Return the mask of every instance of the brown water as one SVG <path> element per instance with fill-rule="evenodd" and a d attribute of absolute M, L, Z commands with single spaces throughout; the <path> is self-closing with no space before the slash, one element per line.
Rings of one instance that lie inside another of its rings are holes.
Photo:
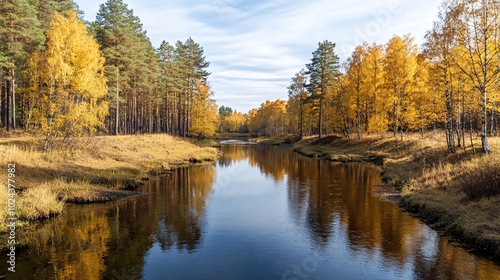
<path fill-rule="evenodd" d="M 222 149 L 224 156 L 214 164 L 181 169 L 146 183 L 140 190 L 146 194 L 110 204 L 87 206 L 72 206 L 62 216 L 41 224 L 26 232 L 19 232 L 18 238 L 28 243 L 26 248 L 18 253 L 16 272 L 8 275 L 8 279 L 290 279 L 500 279 L 500 264 L 470 253 L 459 247 L 452 245 L 427 226 L 398 209 L 394 203 L 382 200 L 374 194 L 380 181 L 379 169 L 367 164 L 337 164 L 323 160 L 307 158 L 296 154 L 285 148 L 250 145 L 225 145 Z M 3 253 L 0 259 L 6 272 L 6 257 Z"/>

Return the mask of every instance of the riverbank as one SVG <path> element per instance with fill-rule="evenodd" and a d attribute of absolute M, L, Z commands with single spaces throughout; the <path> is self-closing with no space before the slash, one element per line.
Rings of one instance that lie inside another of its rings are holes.
<path fill-rule="evenodd" d="M 310 157 L 319 157 L 334 161 L 343 162 L 363 161 L 376 163 L 382 167 L 382 175 L 385 183 L 396 188 L 401 194 L 401 198 L 398 202 L 401 208 L 420 218 L 443 234 L 461 242 L 464 246 L 477 251 L 481 251 L 498 258 L 500 254 L 500 220 L 498 216 L 500 209 L 500 138 L 490 138 L 489 142 L 492 153 L 488 156 L 480 152 L 480 138 L 473 139 L 476 151 L 469 147 L 465 150 L 460 149 L 454 154 L 449 152 L 443 135 L 427 135 L 423 138 L 418 134 L 405 135 L 405 141 L 396 140 L 388 135 L 382 136 L 368 136 L 360 140 L 347 140 L 341 137 L 331 136 L 319 140 L 315 138 L 306 138 L 296 143 L 293 147 L 294 151 Z"/>
<path fill-rule="evenodd" d="M 215 160 L 219 154 L 216 149 L 208 147 L 200 147 L 187 141 L 166 135 L 101 136 L 78 139 L 70 148 L 58 149 L 48 153 L 38 150 L 39 140 L 27 135 L 14 135 L 0 139 L 0 174 L 7 176 L 8 172 L 13 171 L 16 191 L 16 214 L 19 221 L 18 226 L 25 224 L 29 221 L 46 218 L 60 214 L 67 203 L 94 203 L 111 201 L 137 194 L 133 190 L 140 184 L 141 180 L 172 170 L 181 166 Z M 7 191 L 3 191 L 0 197 L 0 217 L 0 232 L 6 231 L 6 224 L 8 201 Z M 3 190 L 7 190 L 7 179 L 0 182 L 0 186 Z M 15 163 L 15 170 L 8 170 L 8 163 Z"/>

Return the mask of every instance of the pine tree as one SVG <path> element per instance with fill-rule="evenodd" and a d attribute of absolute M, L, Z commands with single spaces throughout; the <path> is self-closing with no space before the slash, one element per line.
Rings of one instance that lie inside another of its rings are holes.
<path fill-rule="evenodd" d="M 135 45 L 139 35 L 143 33 L 139 18 L 134 15 L 132 10 L 128 9 L 127 5 L 121 0 L 108 0 L 106 3 L 102 4 L 96 17 L 95 27 L 96 37 L 106 58 L 106 63 L 105 67 L 109 90 L 108 94 L 114 119 L 113 126 L 109 125 L 110 130 L 116 135 L 121 131 L 130 132 L 130 121 L 125 114 L 121 112 L 121 105 L 125 103 L 130 103 L 125 98 L 131 95 L 131 83 L 133 83 L 133 67 L 135 67 L 134 54 L 136 50 Z M 112 124 L 110 119 L 109 124 Z"/>
<path fill-rule="evenodd" d="M 17 113 L 16 94 L 17 78 L 25 66 L 27 54 L 32 51 L 43 42 L 43 36 L 39 21 L 36 15 L 35 7 L 26 0 L 4 0 L 0 6 L 0 64 L 1 70 L 0 74 L 2 86 L 2 91 L 0 96 L 1 102 L 0 113 L 2 125 L 9 129 L 16 127 L 16 117 Z"/>

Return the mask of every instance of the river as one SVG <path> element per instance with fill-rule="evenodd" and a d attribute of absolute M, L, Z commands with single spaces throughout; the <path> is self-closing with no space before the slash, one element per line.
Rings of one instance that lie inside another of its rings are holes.
<path fill-rule="evenodd" d="M 227 144 L 222 147 L 223 156 L 216 163 L 180 169 L 147 182 L 138 190 L 146 194 L 107 204 L 86 206 L 71 206 L 60 216 L 49 221 L 37 223 L 32 229 L 18 233 L 27 245 L 17 253 L 16 272 L 8 275 L 7 279 L 222 279 L 466 279 L 500 280 L 500 263 L 469 252 L 453 244 L 417 219 L 400 210 L 396 204 L 382 199 L 377 195 L 377 184 L 381 184 L 380 171 L 376 166 L 361 163 L 343 164 L 305 157 L 292 152 L 289 148 L 271 146 Z M 5 255 L 0 260 L 5 264 Z"/>

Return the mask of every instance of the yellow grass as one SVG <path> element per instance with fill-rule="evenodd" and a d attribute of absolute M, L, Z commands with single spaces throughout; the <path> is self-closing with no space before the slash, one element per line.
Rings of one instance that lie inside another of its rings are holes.
<path fill-rule="evenodd" d="M 56 149 L 48 153 L 42 152 L 39 148 L 40 140 L 28 135 L 18 135 L 0 139 L 0 174 L 7 175 L 7 164 L 16 163 L 15 175 L 17 194 L 17 203 L 19 219 L 30 220 L 47 217 L 60 213 L 63 209 L 66 202 L 87 203 L 108 201 L 128 195 L 123 189 L 131 190 L 135 188 L 141 180 L 151 175 L 161 173 L 180 166 L 207 161 L 212 161 L 217 157 L 218 151 L 213 148 L 203 148 L 183 140 L 166 135 L 110 136 L 83 138 L 77 140 L 68 147 Z M 0 221 L 5 221 L 6 217 L 7 191 L 2 191 L 0 197 Z M 2 189 L 7 190 L 6 182 L 2 182 Z M 0 227 L 0 232 L 6 229 Z"/>

